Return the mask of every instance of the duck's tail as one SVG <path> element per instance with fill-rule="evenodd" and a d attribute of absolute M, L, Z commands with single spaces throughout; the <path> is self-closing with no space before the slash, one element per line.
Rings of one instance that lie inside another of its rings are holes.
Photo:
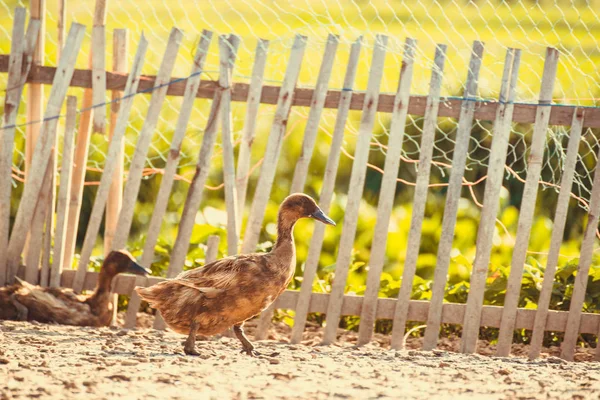
<path fill-rule="evenodd" d="M 158 284 L 153 286 L 147 287 L 136 286 L 134 289 L 141 298 L 149 303 L 153 307 L 155 308 L 161 297 L 162 291 Z"/>

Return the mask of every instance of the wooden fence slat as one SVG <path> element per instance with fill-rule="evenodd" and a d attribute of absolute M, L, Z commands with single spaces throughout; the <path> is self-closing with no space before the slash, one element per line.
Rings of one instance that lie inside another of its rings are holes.
<path fill-rule="evenodd" d="M 59 114 L 70 82 L 85 30 L 85 26 L 78 24 L 72 24 L 62 57 L 59 63 L 59 72 L 55 76 L 55 82 L 52 87 L 49 98 L 42 130 L 43 135 L 40 135 L 32 160 L 31 171 L 25 184 L 21 201 L 18 209 L 8 247 L 9 282 L 14 281 L 14 275 L 18 269 L 19 263 L 36 205 L 42 186 L 44 177 L 55 141 L 57 119 L 53 117 Z"/>
<path fill-rule="evenodd" d="M 119 214 L 122 206 L 123 196 L 124 162 L 124 143 L 121 143 L 119 153 L 115 161 L 115 169 L 108 196 L 105 213 L 104 242 L 104 251 L 105 257 L 110 252 L 117 227 Z M 126 73 L 127 69 L 128 37 L 128 31 L 125 29 L 115 29 L 113 32 L 113 71 L 117 72 Z M 110 107 L 110 122 L 108 132 L 108 139 L 111 140 L 114 135 L 115 126 L 118 119 L 120 105 L 118 101 L 122 96 L 124 92 L 114 90 L 111 94 L 112 103 Z"/>
<path fill-rule="evenodd" d="M 238 247 L 241 215 L 238 214 L 236 187 L 235 166 L 232 124 L 231 97 L 231 77 L 240 41 L 239 37 L 233 34 L 228 37 L 224 35 L 219 36 L 220 71 L 219 76 L 219 83 L 222 89 L 221 110 L 221 124 L 223 155 L 223 173 L 225 198 L 227 217 L 227 255 L 233 255 L 238 253 Z"/>
<path fill-rule="evenodd" d="M 67 17 L 66 8 L 67 10 L 66 3 L 67 0 L 59 0 L 59 7 L 57 21 L 57 59 L 60 59 L 60 55 L 64 44 L 64 40 L 66 32 L 66 21 Z"/>
<path fill-rule="evenodd" d="M 12 179 L 11 172 L 14 141 L 16 128 L 15 124 L 21 99 L 24 84 L 32 63 L 32 56 L 40 27 L 40 20 L 31 19 L 25 35 L 25 24 L 26 12 L 24 8 L 18 6 L 15 12 L 11 46 L 11 54 L 4 105 L 4 116 L 2 130 L 2 146 L 0 146 L 0 287 L 5 284 L 8 272 L 7 263 L 7 254 L 10 219 L 10 203 L 12 187 Z"/>
<path fill-rule="evenodd" d="M 160 114 L 161 109 L 165 99 L 168 85 L 180 45 L 183 34 L 179 29 L 173 28 L 170 33 L 163 58 L 158 72 L 155 89 L 152 94 L 145 120 L 142 126 L 129 167 L 128 176 L 123 193 L 123 204 L 120 211 L 115 234 L 111 246 L 112 250 L 126 247 L 133 218 L 135 206 L 139 191 L 147 154 Z"/>
<path fill-rule="evenodd" d="M 167 208 L 172 187 L 180 156 L 180 150 L 194 104 L 195 98 L 209 45 L 212 37 L 212 32 L 204 30 L 198 44 L 191 71 L 186 87 L 186 94 L 183 99 L 174 133 L 172 138 L 165 168 L 159 189 L 143 249 L 141 264 L 149 269 L 153 261 L 155 247 Z M 137 293 L 133 291 L 126 314 L 124 326 L 131 329 L 135 327 L 141 299 Z M 135 286 L 144 286 L 149 278 L 140 277 L 136 281 Z"/>
<path fill-rule="evenodd" d="M 47 287 L 49 283 L 50 271 L 50 262 L 54 229 L 54 211 L 56 207 L 56 182 L 58 154 L 56 150 L 58 147 L 58 135 L 55 140 L 56 145 L 51 157 L 50 162 L 48 167 L 50 171 L 49 187 L 47 196 L 47 202 L 45 208 L 45 226 L 43 234 L 42 247 L 42 255 L 39 284 L 43 287 Z"/>
<path fill-rule="evenodd" d="M 550 125 L 570 126 L 576 106 L 554 105 L 551 108 Z M 476 101 L 475 119 L 493 121 L 500 103 L 486 99 Z M 28 83 L 48 84 L 52 82 L 57 67 L 35 66 L 27 78 Z M 517 123 L 534 123 L 537 108 L 537 104 L 516 104 L 513 113 L 513 121 Z M 463 99 L 442 98 L 439 113 L 440 117 L 459 118 Z M 314 89 L 307 88 L 296 88 L 293 95 L 292 106 L 310 107 Z M 76 69 L 71 83 L 71 87 L 91 88 L 91 70 Z M 280 86 L 264 85 L 262 91 L 260 104 L 277 104 L 279 96 Z M 409 106 L 409 114 L 422 116 L 425 112 L 426 96 L 415 95 L 410 97 Z M 249 91 L 249 84 L 240 82 L 232 84 L 232 101 L 239 102 L 247 102 Z M 218 87 L 218 82 L 211 80 L 202 80 L 196 97 L 212 99 Z M 107 87 L 113 90 L 125 88 L 126 75 L 107 72 Z M 378 112 L 389 113 L 393 111 L 394 94 L 381 93 L 378 103 Z M 591 108 L 586 112 L 585 127 L 596 128 L 600 127 L 600 109 Z M 337 108 L 343 91 L 333 89 L 328 91 L 324 106 L 330 109 Z M 185 85 L 184 78 L 180 81 L 170 85 L 167 95 L 172 96 L 183 96 Z M 361 110 L 364 105 L 365 93 L 354 93 L 350 106 L 350 110 Z M 153 87 L 154 76 L 144 76 L 137 91 L 147 90 Z M 7 72 L 8 64 L 8 55 L 0 53 L 0 72 Z"/>
<path fill-rule="evenodd" d="M 256 127 L 256 122 L 261 99 L 262 88 L 269 44 L 269 41 L 264 39 L 258 39 L 255 55 L 251 79 L 248 90 L 247 101 L 247 105 L 241 141 L 238 154 L 236 178 L 236 185 L 238 209 L 238 215 L 243 218 L 245 206 L 247 186 L 249 177 L 251 150 L 254 138 Z M 238 226 L 241 228 L 241 222 Z"/>
<path fill-rule="evenodd" d="M 114 132 L 114 135 L 109 145 L 103 172 L 89 219 L 84 241 L 82 248 L 76 276 L 73 285 L 74 292 L 79 292 L 82 290 L 89 259 L 93 249 L 101 223 L 110 186 L 115 166 L 115 160 L 119 152 L 127 124 L 134 97 L 133 95 L 136 91 L 148 43 L 144 36 L 142 35 L 139 42 L 138 47 L 130 73 L 121 106 L 120 112 Z"/>
<path fill-rule="evenodd" d="M 328 38 L 313 97 L 305 129 L 300 158 L 297 160 L 291 186 L 290 194 L 299 192 L 303 192 L 308 170 L 314 147 L 329 81 L 339 40 L 338 36 L 330 34 Z M 274 307 L 270 307 L 261 313 L 257 329 L 258 332 L 266 332 L 273 317 L 274 311 Z"/>
<path fill-rule="evenodd" d="M 216 261 L 218 254 L 220 239 L 221 238 L 217 235 L 210 235 L 208 238 L 207 243 L 207 247 L 205 255 L 205 264 L 208 264 L 214 261 Z"/>
<path fill-rule="evenodd" d="M 544 272 L 544 278 L 537 305 L 533 330 L 532 333 L 529 354 L 530 359 L 538 357 L 541 351 L 546 324 L 560 249 L 562 243 L 568 210 L 569 203 L 577 159 L 584 117 L 584 109 L 579 109 L 579 112 L 575 114 L 569 136 L 569 141 L 560 189 L 556 207 L 550 247 Z"/>
<path fill-rule="evenodd" d="M 386 248 L 389 223 L 396 191 L 398 172 L 406 124 L 409 97 L 413 74 L 416 40 L 407 37 L 404 47 L 404 52 L 396 96 L 396 102 L 390 124 L 389 138 L 385 160 L 384 170 L 377 209 L 377 217 L 373 237 L 367 282 L 361 314 L 358 339 L 357 343 L 359 346 L 368 343 L 372 337 L 375 320 L 377 301 Z M 438 72 L 433 70 L 432 79 Z M 444 59 L 442 54 L 441 62 L 442 68 Z"/>
<path fill-rule="evenodd" d="M 299 159 L 297 160 L 292 182 L 290 193 L 294 193 L 303 192 L 313 151 L 315 144 L 324 103 L 339 41 L 338 35 L 329 34 L 327 40 L 321 65 L 317 81 L 315 86 L 305 129 L 301 152 Z"/>
<path fill-rule="evenodd" d="M 69 196 L 71 184 L 71 176 L 73 165 L 74 132 L 76 127 L 77 107 L 77 99 L 74 95 L 67 98 L 67 108 L 62 160 L 59 191 L 57 205 L 56 227 L 54 239 L 54 246 L 53 261 L 50 274 L 49 286 L 57 288 L 60 284 L 60 280 L 64 258 L 65 251 L 64 240 L 66 235 L 67 225 L 67 218 L 69 203 Z"/>
<path fill-rule="evenodd" d="M 93 75 L 92 86 L 92 100 L 94 105 L 106 104 L 106 69 L 105 62 L 106 40 L 105 27 L 102 23 L 101 25 L 94 25 L 92 29 L 92 47 L 94 50 L 92 53 L 92 71 Z M 95 107 L 93 115 L 93 128 L 92 132 L 105 133 L 106 106 Z"/>
<path fill-rule="evenodd" d="M 90 85 L 84 90 L 76 140 L 71 190 L 69 204 L 67 226 L 75 228 L 68 229 L 65 239 L 65 255 L 63 265 L 63 269 L 71 269 L 73 262 L 79 224 L 80 212 L 82 202 L 90 140 L 92 131 L 92 122 L 94 110 L 92 107 L 93 103 L 92 82 L 92 59 L 94 51 L 93 46 L 89 53 L 88 63 L 89 69 Z M 96 0 L 93 21 L 93 25 L 105 25 L 107 4 L 105 0 Z M 123 84 L 119 89 L 123 89 L 126 85 L 129 75 L 123 74 Z M 109 80 L 107 74 L 107 85 L 112 88 Z"/>
<path fill-rule="evenodd" d="M 527 175 L 519 212 L 518 227 L 512 256 L 510 272 L 505 296 L 503 317 L 499 333 L 496 355 L 505 357 L 509 355 L 513 339 L 516 310 L 518 306 L 522 278 L 533 221 L 535 206 L 543 162 L 550 110 L 547 104 L 551 104 L 558 62 L 559 52 L 555 49 L 548 47 L 541 84 L 538 111 L 534 127 L 527 164 Z"/>
<path fill-rule="evenodd" d="M 336 263 L 335 277 L 332 286 L 331 294 L 326 315 L 327 321 L 322 342 L 324 344 L 332 344 L 336 339 L 336 334 L 342 309 L 344 292 L 356 230 L 358 213 L 364 187 L 369 150 L 369 144 L 371 139 L 376 113 L 386 52 L 388 37 L 384 35 L 377 35 L 373 52 L 367 87 L 367 91 L 356 143 L 353 163 L 345 210 L 345 214 Z"/>
<path fill-rule="evenodd" d="M 600 203 L 600 169 L 597 167 L 595 171 L 589 207 L 588 218 L 580 251 L 579 263 L 576 276 L 568 314 L 568 318 L 563 341 L 561 345 L 561 358 L 572 361 L 574 356 L 575 348 L 581 329 L 580 327 L 583 303 L 585 298 L 590 268 L 593 259 L 594 249 L 594 244 L 596 240 L 596 231 L 599 223 Z M 600 149 L 597 156 L 600 157 Z"/>
<path fill-rule="evenodd" d="M 335 182 L 344 136 L 345 128 L 349 112 L 362 42 L 362 37 L 360 37 L 352 44 L 343 85 L 344 90 L 339 103 L 336 120 L 333 132 L 331 145 L 323 179 L 319 203 L 320 207 L 326 215 L 329 211 L 334 189 Z M 309 309 L 313 284 L 319 262 L 325 230 L 325 224 L 315 224 L 309 247 L 305 265 L 302 284 L 295 310 L 295 316 L 290 339 L 291 343 L 300 343 L 306 323 L 306 319 Z"/>
<path fill-rule="evenodd" d="M 511 130 L 511 124 L 521 51 L 517 49 L 508 49 L 506 57 L 499 100 L 500 104 L 493 130 L 493 138 L 491 146 L 488 170 L 484 194 L 483 208 L 481 212 L 476 245 L 476 254 L 472 270 L 467 305 L 464 318 L 461 342 L 461 352 L 466 353 L 473 353 L 476 349 L 481 319 L 481 312 L 490 256 L 492 247 L 492 242 L 496 221 L 496 217 L 499 205 L 499 195 L 502 184 L 509 137 Z"/>
<path fill-rule="evenodd" d="M 275 175 L 276 168 L 280 153 L 291 107 L 294 92 L 303 59 L 307 37 L 296 35 L 291 51 L 286 72 L 281 87 L 274 119 L 270 132 L 255 192 L 243 240 L 242 253 L 249 253 L 254 251 L 258 243 L 263 220 Z"/>
<path fill-rule="evenodd" d="M 431 304 L 429 311 L 424 338 L 423 350 L 433 350 L 437 345 L 442 314 L 442 310 L 451 252 L 453 244 L 459 202 L 461 195 L 464 174 L 468 152 L 475 109 L 475 101 L 464 101 L 462 105 L 457 130 L 451 170 L 447 192 L 442 225 L 442 231 L 438 247 L 436 265 L 432 287 Z M 471 98 L 477 95 L 478 80 L 484 49 L 484 43 L 476 40 L 473 45 L 467 78 L 463 94 L 463 98 Z"/>

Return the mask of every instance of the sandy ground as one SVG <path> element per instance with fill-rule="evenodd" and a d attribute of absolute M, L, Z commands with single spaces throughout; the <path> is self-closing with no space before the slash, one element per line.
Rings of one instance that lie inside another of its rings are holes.
<path fill-rule="evenodd" d="M 200 357 L 185 356 L 182 351 L 183 336 L 149 329 L 125 330 L 118 328 L 85 328 L 5 321 L 0 321 L 0 399 L 32 398 L 51 399 L 65 398 L 106 399 L 259 399 L 298 398 L 321 399 L 329 398 L 384 399 L 391 398 L 437 399 L 456 398 L 481 399 L 571 399 L 598 398 L 600 394 L 600 363 L 586 362 L 568 363 L 547 354 L 542 359 L 532 362 L 522 357 L 496 358 L 479 354 L 467 356 L 441 350 L 426 352 L 414 350 L 392 351 L 379 347 L 379 343 L 359 348 L 353 347 L 351 334 L 341 345 L 332 346 L 290 345 L 279 339 L 278 330 L 271 333 L 272 340 L 257 342 L 257 347 L 265 356 L 253 358 L 241 353 L 238 341 L 227 337 L 198 342 Z M 453 341 L 448 341 L 441 346 L 453 347 Z M 579 359 L 589 358 L 586 354 L 578 354 Z M 409 341 L 409 347 L 417 344 Z"/>

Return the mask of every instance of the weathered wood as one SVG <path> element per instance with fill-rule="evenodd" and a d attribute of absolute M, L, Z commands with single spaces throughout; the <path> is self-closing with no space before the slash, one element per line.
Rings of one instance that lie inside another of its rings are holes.
<path fill-rule="evenodd" d="M 386 52 L 388 37 L 383 35 L 377 35 L 374 46 L 366 93 L 366 99 L 361 118 L 356 145 L 345 210 L 345 214 L 336 263 L 335 277 L 332 286 L 330 299 L 326 314 L 327 322 L 322 341 L 323 344 L 332 344 L 336 339 L 336 335 L 344 299 L 344 293 L 356 230 L 360 203 L 363 193 L 369 149 L 376 113 Z"/>
<path fill-rule="evenodd" d="M 461 341 L 461 351 L 465 353 L 471 353 L 475 351 L 478 338 L 485 286 L 499 202 L 499 196 L 502 185 L 504 169 L 511 126 L 511 118 L 514 106 L 518 72 L 520 61 L 520 49 L 508 49 L 506 57 L 499 100 L 500 104 L 493 130 L 493 138 L 490 153 L 484 196 L 483 208 L 481 213 L 476 245 L 476 254 L 471 275 L 470 286 L 463 326 L 463 331 Z"/>
<path fill-rule="evenodd" d="M 222 91 L 221 108 L 221 124 L 223 155 L 223 174 L 227 220 L 227 255 L 233 255 L 238 253 L 239 234 L 241 222 L 241 215 L 238 214 L 235 174 L 235 165 L 232 124 L 231 97 L 231 77 L 236 58 L 237 50 L 240 43 L 240 38 L 233 34 L 228 37 L 224 35 L 219 36 L 219 53 L 220 57 L 219 78 L 219 82 Z"/>
<path fill-rule="evenodd" d="M 280 153 L 291 107 L 295 88 L 303 59 L 307 37 L 296 35 L 291 51 L 285 76 L 283 80 L 273 123 L 270 131 L 262 165 L 245 232 L 242 249 L 242 253 L 249 253 L 255 250 L 258 243 L 263 220 L 275 175 L 276 168 Z"/>
<path fill-rule="evenodd" d="M 258 39 L 255 55 L 251 79 L 248 89 L 247 106 L 244 122 L 241 141 L 238 154 L 236 178 L 236 185 L 238 210 L 238 215 L 243 219 L 245 205 L 247 186 L 249 177 L 251 150 L 254 138 L 256 127 L 256 121 L 260 104 L 263 83 L 264 71 L 265 70 L 269 41 L 264 39 Z M 241 228 L 241 224 L 237 225 Z"/>
<path fill-rule="evenodd" d="M 103 23 L 102 25 L 94 25 L 92 29 L 92 47 L 94 50 L 92 53 L 92 72 L 93 76 L 92 85 L 92 102 L 95 107 L 93 115 L 93 125 L 92 132 L 105 133 L 106 107 L 104 104 L 106 103 L 106 67 L 105 63 L 106 41 L 105 27 Z"/>
<path fill-rule="evenodd" d="M 45 115 L 46 119 L 42 126 L 43 135 L 39 139 L 32 159 L 31 170 L 24 187 L 22 198 L 17 213 L 8 248 L 8 257 L 9 273 L 16 273 L 34 212 L 42 186 L 44 177 L 55 141 L 57 119 L 52 117 L 59 115 L 73 71 L 75 62 L 84 34 L 85 29 L 83 25 L 73 23 L 59 65 L 60 73 L 55 76 L 55 81 L 51 90 Z M 12 282 L 13 278 L 8 280 Z"/>
<path fill-rule="evenodd" d="M 344 137 L 344 133 L 353 94 L 353 89 L 362 42 L 362 37 L 360 37 L 352 44 L 343 85 L 344 90 L 339 103 L 335 125 L 333 131 L 332 140 L 322 184 L 319 205 L 323 212 L 328 214 L 333 194 L 336 176 Z M 326 225 L 316 223 L 314 228 L 309 247 L 303 275 L 303 279 L 296 306 L 294 322 L 290 339 L 291 343 L 300 343 L 306 322 L 306 317 L 309 311 L 313 282 L 315 278 L 321 252 Z"/>
<path fill-rule="evenodd" d="M 543 343 L 543 339 L 554 282 L 557 264 L 564 233 L 569 203 L 582 131 L 584 116 L 584 110 L 579 108 L 579 112 L 575 114 L 571 128 L 569 137 L 569 141 L 559 194 L 554 217 L 554 222 L 549 252 L 544 273 L 544 278 L 537 305 L 529 353 L 531 359 L 536 358 L 539 356 Z"/>
<path fill-rule="evenodd" d="M 53 261 L 50 274 L 49 286 L 57 288 L 60 284 L 60 280 L 65 252 L 65 245 L 64 241 L 67 229 L 67 219 L 69 203 L 69 196 L 71 184 L 71 176 L 73 164 L 74 131 L 75 131 L 77 112 L 77 99 L 74 95 L 67 98 L 67 108 L 65 130 L 63 145 L 59 192 L 57 204 L 57 212 L 56 227 L 54 241 L 54 246 Z"/>
<path fill-rule="evenodd" d="M 290 191 L 290 194 L 299 192 L 303 192 L 309 166 L 315 143 L 324 102 L 339 40 L 338 36 L 330 34 L 328 38 L 313 97 L 305 129 L 300 158 L 297 160 Z M 273 317 L 274 309 L 270 307 L 261 313 L 258 325 L 257 330 L 266 332 Z"/>
<path fill-rule="evenodd" d="M 50 175 L 47 201 L 45 207 L 45 224 L 42 243 L 42 252 L 40 272 L 40 279 L 39 284 L 43 287 L 47 287 L 49 283 L 50 271 L 50 263 L 53 237 L 55 228 L 54 223 L 54 211 L 56 207 L 56 183 L 58 155 L 56 150 L 58 147 L 58 136 L 56 136 L 55 145 L 55 149 L 52 153 L 48 168 L 50 170 L 49 175 Z"/>
<path fill-rule="evenodd" d="M 162 106 L 166 97 L 167 86 L 164 85 L 169 82 L 183 35 L 177 28 L 173 28 L 170 33 L 166 48 L 158 73 L 155 89 L 152 94 L 147 113 L 142 126 L 129 167 L 128 175 L 123 194 L 123 205 L 120 211 L 114 239 L 111 246 L 113 250 L 123 248 L 127 245 L 127 240 L 132 224 L 135 206 L 140 187 L 147 154 L 158 120 Z M 117 137 L 115 133 L 113 140 Z"/>
<path fill-rule="evenodd" d="M 141 264 L 148 269 L 151 265 L 154 255 L 154 251 L 167 208 L 172 187 L 180 156 L 180 150 L 194 104 L 195 97 L 212 35 L 212 32 L 204 30 L 201 39 L 198 44 L 191 71 L 186 87 L 186 94 L 183 100 L 167 157 L 167 161 L 159 189 L 143 249 Z M 130 299 L 125 319 L 125 327 L 131 328 L 136 326 L 137 313 L 142 299 L 134 292 Z M 148 278 L 137 278 L 135 286 L 144 286 Z"/>
<path fill-rule="evenodd" d="M 84 241 L 82 248 L 76 277 L 74 283 L 73 288 L 77 293 L 82 290 L 87 267 L 101 223 L 112 178 L 115 166 L 115 160 L 118 155 L 128 121 L 129 115 L 133 102 L 133 93 L 135 93 L 139 82 L 139 78 L 148 43 L 143 34 L 140 39 L 126 88 L 124 92 L 124 97 L 114 132 L 114 136 L 110 142 L 103 172 L 89 220 Z"/>
<path fill-rule="evenodd" d="M 64 44 L 64 40 L 66 32 L 66 25 L 65 23 L 67 18 L 66 11 L 67 7 L 66 6 L 66 0 L 59 0 L 59 8 L 58 12 L 57 25 L 57 59 L 60 59 L 60 55 Z"/>
<path fill-rule="evenodd" d="M 106 205 L 105 217 L 104 240 L 104 251 L 105 257 L 110 252 L 117 227 L 119 214 L 122 207 L 123 196 L 124 162 L 124 143 L 121 143 L 120 149 L 115 161 L 115 168 Z M 125 29 L 115 29 L 113 32 L 113 61 L 112 70 L 118 72 L 126 72 L 127 68 L 128 38 L 128 31 Z M 120 91 L 112 91 L 111 96 L 112 102 L 110 109 L 110 123 L 108 133 L 109 141 L 112 140 L 119 113 L 120 105 L 118 101 L 124 93 Z"/>
<path fill-rule="evenodd" d="M 580 333 L 583 333 L 581 327 L 581 319 L 583 303 L 585 298 L 590 268 L 593 259 L 594 251 L 594 245 L 596 241 L 596 231 L 599 222 L 600 204 L 600 168 L 595 169 L 592 190 L 589 206 L 588 218 L 580 251 L 579 264 L 577 270 L 568 316 L 564 337 L 561 347 L 561 357 L 569 361 L 573 360 L 576 344 Z M 600 149 L 597 154 L 600 156 Z M 597 328 L 595 333 L 599 333 Z"/>
<path fill-rule="evenodd" d="M 570 126 L 576 106 L 555 106 L 549 106 L 551 109 L 549 125 Z M 479 101 L 467 100 L 476 103 L 474 118 L 487 121 L 494 121 L 500 103 L 490 100 L 483 100 Z M 515 104 L 513 115 L 513 121 L 519 123 L 534 123 L 537 108 L 536 104 L 522 104 Z M 50 84 L 56 71 L 56 67 L 34 66 L 27 79 L 28 83 Z M 442 97 L 439 112 L 440 117 L 459 118 L 463 99 Z M 310 107 L 314 90 L 307 88 L 295 88 L 293 95 L 292 106 Z M 261 104 L 277 104 L 280 90 L 280 86 L 264 85 L 260 99 Z M 426 104 L 427 96 L 415 96 L 410 97 L 408 114 L 423 116 L 426 110 Z M 74 87 L 91 88 L 91 70 L 76 70 L 70 85 Z M 127 75 L 107 72 L 107 90 L 122 90 L 126 84 Z M 246 102 L 249 94 L 249 85 L 245 83 L 233 83 L 232 88 L 232 101 L 241 102 Z M 218 89 L 218 82 L 202 80 L 197 93 L 198 98 L 213 98 L 214 94 Z M 377 112 L 389 113 L 393 111 L 394 95 L 380 93 Z M 586 111 L 585 127 L 600 128 L 600 109 L 591 108 Z M 344 91 L 336 90 L 328 90 L 324 106 L 326 108 L 336 108 Z M 185 81 L 180 78 L 172 78 L 176 82 L 169 86 L 167 96 L 183 96 L 185 89 Z M 350 106 L 350 110 L 362 110 L 366 93 L 354 93 Z M 137 91 L 144 91 L 154 87 L 155 76 L 143 76 Z M 8 67 L 8 55 L 0 55 L 0 72 L 6 72 Z"/>
<path fill-rule="evenodd" d="M 524 266 L 526 259 L 536 202 L 543 161 L 550 110 L 544 105 L 551 104 L 558 63 L 559 51 L 548 47 L 545 61 L 541 84 L 538 109 L 530 146 L 530 151 L 527 162 L 527 175 L 520 207 L 517 232 L 512 256 L 511 265 L 504 302 L 504 311 L 497 344 L 496 355 L 505 357 L 509 355 L 513 338 L 514 328 Z"/>
<path fill-rule="evenodd" d="M 220 241 L 220 237 L 217 235 L 210 235 L 208 238 L 207 243 L 207 247 L 205 255 L 205 264 L 208 264 L 216 260 L 218 255 L 219 245 Z"/>
<path fill-rule="evenodd" d="M 0 148 L 0 286 L 4 285 L 8 277 L 7 258 L 7 252 L 9 237 L 10 213 L 10 203 L 12 187 L 11 172 L 15 133 L 15 124 L 22 95 L 23 87 L 28 73 L 32 64 L 32 58 L 40 27 L 40 20 L 31 19 L 25 35 L 25 24 L 26 12 L 24 8 L 18 7 L 15 12 L 12 35 L 10 63 L 7 82 L 7 86 L 4 104 L 4 116 L 2 128 L 2 140 Z"/>
<path fill-rule="evenodd" d="M 404 136 L 413 72 L 416 40 L 407 37 L 404 46 L 404 52 L 395 101 L 396 101 L 390 124 L 389 138 L 377 210 L 377 217 L 373 237 L 369 263 L 369 269 L 359 328 L 358 345 L 363 345 L 369 342 L 372 337 L 375 320 L 377 301 L 386 250 L 388 230 L 397 184 L 398 171 Z M 432 75 L 432 82 L 437 73 L 434 68 Z M 442 69 L 444 58 L 442 54 L 441 61 Z M 441 78 L 438 82 L 441 86 Z M 427 124 L 429 130 L 431 124 Z"/>
<path fill-rule="evenodd" d="M 442 322 L 449 324 L 461 324 L 464 318 L 466 304 L 446 303 L 443 308 Z M 546 328 L 551 331 L 564 332 L 566 328 L 569 312 L 550 310 L 548 316 Z M 408 320 L 421 322 L 426 320 L 430 302 L 421 300 L 410 300 Z M 500 326 L 502 307 L 496 306 L 483 306 L 481 321 L 482 325 L 496 328 Z M 115 278 L 114 293 L 130 296 L 135 285 L 135 275 L 120 274 Z M 342 310 L 342 315 L 358 316 L 362 308 L 363 296 L 345 295 Z M 387 298 L 379 298 L 377 306 L 377 319 L 392 319 L 398 299 Z M 596 333 L 600 322 L 600 314 L 590 313 L 582 313 L 580 329 L 583 334 Z M 533 326 L 536 310 L 519 308 L 517 313 L 516 328 L 530 330 Z M 312 293 L 309 312 L 316 313 L 325 313 L 329 302 L 330 295 L 323 293 Z M 293 309 L 299 296 L 299 291 L 286 290 L 275 302 L 275 308 L 284 309 Z M 84 283 L 84 290 L 93 290 L 97 282 L 98 272 L 86 272 Z M 61 287 L 71 287 L 76 273 L 74 270 L 64 270 L 61 276 Z M 164 281 L 164 278 L 156 277 L 149 277 L 148 286 Z"/>
<path fill-rule="evenodd" d="M 291 186 L 290 193 L 303 192 L 310 162 L 312 157 L 324 104 L 339 41 L 339 37 L 333 34 L 329 34 L 325 48 L 322 62 L 313 95 L 304 133 L 300 157 L 297 161 Z"/>

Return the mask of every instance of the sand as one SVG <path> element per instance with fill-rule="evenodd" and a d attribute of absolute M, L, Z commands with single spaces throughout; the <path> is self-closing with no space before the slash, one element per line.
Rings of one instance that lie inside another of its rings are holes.
<path fill-rule="evenodd" d="M 378 342 L 359 348 L 353 346 L 351 333 L 339 346 L 289 345 L 278 330 L 271 332 L 271 340 L 255 342 L 263 357 L 253 358 L 241 353 L 238 341 L 227 337 L 198 342 L 199 357 L 185 356 L 182 351 L 183 335 L 149 329 L 125 330 L 117 327 L 88 328 L 5 321 L 0 321 L 0 399 L 36 398 L 45 399 L 295 399 L 390 399 L 395 398 L 418 399 L 572 399 L 597 398 L 600 394 L 600 362 L 566 362 L 547 354 L 534 362 L 522 357 L 498 358 L 482 355 L 464 355 L 442 350 L 427 352 L 415 350 L 395 351 L 382 348 Z M 453 347 L 456 341 L 444 339 L 441 347 Z M 590 358 L 588 352 L 578 352 L 578 359 Z M 318 341 L 310 337 L 304 342 L 310 344 Z M 409 347 L 419 345 L 410 340 Z"/>

